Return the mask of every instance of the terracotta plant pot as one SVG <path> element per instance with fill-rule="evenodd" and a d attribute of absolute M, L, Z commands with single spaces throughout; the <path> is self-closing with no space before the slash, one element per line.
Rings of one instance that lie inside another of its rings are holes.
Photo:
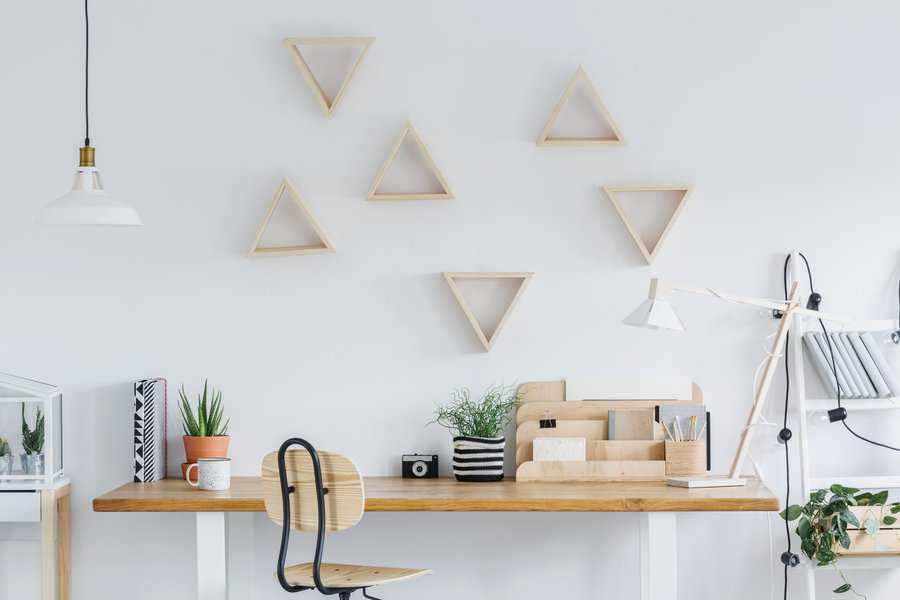
<path fill-rule="evenodd" d="M 228 457 L 228 449 L 230 440 L 230 436 L 183 436 L 183 441 L 185 450 L 186 462 L 182 464 L 182 475 L 184 476 L 188 464 L 196 463 L 199 458 L 224 458 Z"/>

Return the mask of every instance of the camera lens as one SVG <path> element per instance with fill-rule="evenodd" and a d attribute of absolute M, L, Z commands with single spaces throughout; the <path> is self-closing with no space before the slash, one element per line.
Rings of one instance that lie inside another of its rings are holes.
<path fill-rule="evenodd" d="M 415 461 L 412 466 L 412 474 L 417 477 L 424 477 L 427 472 L 428 468 L 426 464 L 422 461 Z"/>

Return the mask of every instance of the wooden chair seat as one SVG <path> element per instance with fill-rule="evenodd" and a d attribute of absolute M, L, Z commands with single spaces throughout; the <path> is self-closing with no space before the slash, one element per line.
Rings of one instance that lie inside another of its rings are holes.
<path fill-rule="evenodd" d="M 322 563 L 320 571 L 322 582 L 326 587 L 341 588 L 359 588 L 373 586 L 410 579 L 423 575 L 431 573 L 431 570 L 341 564 L 329 563 Z M 314 587 L 315 583 L 313 579 L 313 563 L 302 563 L 285 568 L 285 577 L 290 584 L 308 587 Z"/>

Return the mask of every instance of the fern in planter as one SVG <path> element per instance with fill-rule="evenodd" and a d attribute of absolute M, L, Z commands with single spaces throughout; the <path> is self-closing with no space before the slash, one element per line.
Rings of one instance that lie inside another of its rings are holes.
<path fill-rule="evenodd" d="M 848 527 L 863 528 L 869 535 L 876 535 L 881 525 L 894 525 L 897 521 L 896 513 L 900 513 L 900 503 L 896 502 L 887 505 L 888 491 L 860 493 L 859 489 L 834 484 L 827 490 L 823 489 L 813 492 L 805 505 L 791 505 L 779 514 L 787 521 L 800 520 L 795 531 L 801 540 L 801 548 L 804 554 L 819 566 L 835 566 L 844 583 L 832 591 L 836 594 L 851 592 L 862 598 L 866 596 L 856 591 L 838 566 L 839 555 L 836 550 L 836 545 L 846 549 L 850 548 L 851 540 L 847 531 Z M 879 519 L 869 516 L 861 526 L 856 515 L 851 511 L 851 507 L 868 507 L 881 507 Z"/>
<path fill-rule="evenodd" d="M 437 407 L 433 422 L 447 428 L 453 435 L 484 438 L 496 438 L 501 436 L 506 427 L 512 421 L 512 412 L 521 402 L 516 386 L 494 385 L 487 389 L 478 401 L 472 399 L 469 389 L 461 388 L 452 391 L 448 403 Z"/>

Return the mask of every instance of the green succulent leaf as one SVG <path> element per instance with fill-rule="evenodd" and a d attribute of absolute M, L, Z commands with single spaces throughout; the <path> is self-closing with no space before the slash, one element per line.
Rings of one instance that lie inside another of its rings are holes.
<path fill-rule="evenodd" d="M 179 407 L 182 418 L 182 425 L 185 435 L 202 437 L 209 436 L 219 436 L 226 435 L 229 421 L 222 424 L 224 413 L 224 406 L 222 400 L 222 392 L 209 387 L 208 380 L 204 380 L 203 390 L 198 394 L 196 413 L 194 410 L 182 385 L 179 391 Z"/>

